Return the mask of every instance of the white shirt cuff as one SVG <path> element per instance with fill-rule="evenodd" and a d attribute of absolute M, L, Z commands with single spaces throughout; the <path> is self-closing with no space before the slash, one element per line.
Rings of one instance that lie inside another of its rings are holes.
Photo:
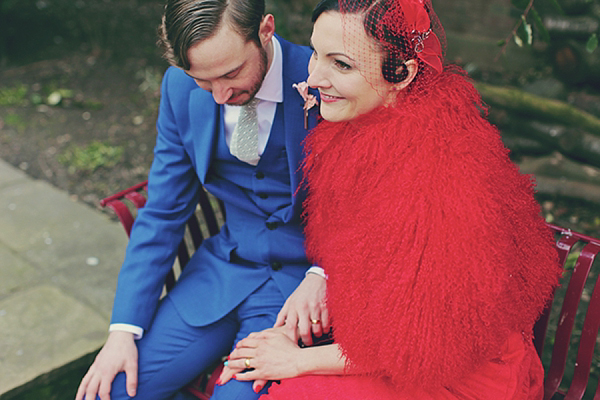
<path fill-rule="evenodd" d="M 320 276 L 325 279 L 327 279 L 327 275 L 325 273 L 324 269 L 320 267 L 316 266 L 312 266 L 307 270 L 305 275 L 311 274 L 315 274 Z"/>
<path fill-rule="evenodd" d="M 109 332 L 118 331 L 123 331 L 128 332 L 134 334 L 134 339 L 138 340 L 142 338 L 144 331 L 142 328 L 134 325 L 119 323 L 115 323 L 117 324 L 111 324 L 109 327 Z"/>

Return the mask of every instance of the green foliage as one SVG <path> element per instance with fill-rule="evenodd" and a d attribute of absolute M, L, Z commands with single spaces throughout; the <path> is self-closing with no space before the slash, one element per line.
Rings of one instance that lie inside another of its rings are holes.
<path fill-rule="evenodd" d="M 13 113 L 10 113 L 4 117 L 4 121 L 7 126 L 10 126 L 16 128 L 18 132 L 23 132 L 26 127 L 26 123 L 21 116 L 18 115 Z"/>
<path fill-rule="evenodd" d="M 570 270 L 574 269 L 577 260 L 580 254 L 580 251 L 576 251 L 569 253 L 569 254 L 566 261 L 565 262 L 564 269 L 566 270 Z"/>
<path fill-rule="evenodd" d="M 591 35 L 586 44 L 586 50 L 590 53 L 594 52 L 598 46 L 598 37 L 596 33 L 595 33 Z"/>
<path fill-rule="evenodd" d="M 540 41 L 548 43 L 551 41 L 551 37 L 542 20 L 542 11 L 535 8 L 535 4 L 540 5 L 544 12 L 563 15 L 564 13 L 560 5 L 557 0 L 511 0 L 511 4 L 519 13 L 518 19 L 509 37 L 498 44 L 503 47 L 502 52 L 505 50 L 511 37 L 519 47 L 530 47 L 534 41 L 534 37 Z"/>
<path fill-rule="evenodd" d="M 564 15 L 564 12 L 561 6 L 558 2 L 557 0 L 544 0 L 546 3 L 550 5 L 555 12 L 561 15 Z"/>
<path fill-rule="evenodd" d="M 511 0 L 511 4 L 516 8 L 519 10 L 524 11 L 527 7 L 529 3 L 529 0 Z"/>
<path fill-rule="evenodd" d="M 539 34 L 540 38 L 543 42 L 550 42 L 551 39 L 548 31 L 544 25 L 541 17 L 537 10 L 533 7 L 531 10 L 531 18 L 533 21 L 536 29 Z"/>
<path fill-rule="evenodd" d="M 15 87 L 0 88 L 0 106 L 22 106 L 27 104 L 27 99 L 26 99 L 28 88 L 24 85 L 19 85 Z"/>
<path fill-rule="evenodd" d="M 519 47 L 527 46 L 528 47 L 532 45 L 533 41 L 533 30 L 531 25 L 527 21 L 525 15 L 521 15 L 521 23 L 518 27 L 514 35 L 513 36 L 516 43 Z"/>
<path fill-rule="evenodd" d="M 98 141 L 94 141 L 86 147 L 72 146 L 67 149 L 58 157 L 58 161 L 69 167 L 69 172 L 74 173 L 78 171 L 85 172 L 92 172 L 102 167 L 109 168 L 114 166 L 121 161 L 124 153 L 124 148 L 121 146 L 112 146 Z"/>
<path fill-rule="evenodd" d="M 15 7 L 19 2 L 19 0 L 0 0 L 0 14 L 3 13 L 4 13 Z"/>
<path fill-rule="evenodd" d="M 156 29 L 159 23 L 164 4 L 162 0 L 20 0 L 0 0 L 0 58 L 6 57 L 9 62 L 26 63 L 54 56 L 53 54 L 76 49 L 107 56 L 126 57 L 135 56 L 158 60 L 159 52 L 156 46 Z"/>

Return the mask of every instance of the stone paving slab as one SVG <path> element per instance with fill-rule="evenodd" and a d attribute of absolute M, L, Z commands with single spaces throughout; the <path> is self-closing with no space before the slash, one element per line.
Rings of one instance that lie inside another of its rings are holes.
<path fill-rule="evenodd" d="M 12 182 L 20 180 L 26 180 L 28 179 L 27 175 L 23 172 L 11 166 L 7 163 L 0 159 L 0 188 L 11 183 Z"/>
<path fill-rule="evenodd" d="M 19 256 L 0 243 L 0 263 L 3 267 L 2 268 L 0 283 L 0 298 L 4 297 L 12 293 L 26 288 L 28 284 L 35 281 L 38 275 L 37 270 Z M 10 268 L 10 273 L 4 270 Z"/>
<path fill-rule="evenodd" d="M 19 181 L 13 185 L 0 190 L 0 221 L 0 241 L 10 249 L 36 268 L 41 275 L 70 292 L 81 301 L 88 301 L 100 312 L 108 318 L 112 305 L 112 296 L 127 240 L 125 233 L 118 223 L 110 220 L 106 215 L 86 205 L 72 201 L 67 194 L 42 181 Z"/>
<path fill-rule="evenodd" d="M 127 238 L 120 224 L 101 212 L 71 199 L 68 194 L 42 181 L 31 179 L 21 171 L 0 160 L 0 395 L 41 375 L 92 352 L 102 345 L 106 337 L 118 271 L 123 259 Z"/>
<path fill-rule="evenodd" d="M 67 295 L 56 287 L 45 285 L 23 291 L 0 302 L 0 335 L 4 344 L 0 348 L 0 393 L 4 393 L 28 382 L 43 373 L 47 373 L 72 361 L 75 355 L 81 356 L 97 349 L 106 336 L 106 319 L 91 309 Z"/>

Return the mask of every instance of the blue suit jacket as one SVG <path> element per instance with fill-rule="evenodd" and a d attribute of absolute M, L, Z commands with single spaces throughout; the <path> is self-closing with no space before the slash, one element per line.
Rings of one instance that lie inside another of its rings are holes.
<path fill-rule="evenodd" d="M 124 263 L 119 276 L 111 323 L 128 323 L 148 329 L 154 315 L 165 278 L 175 259 L 177 247 L 183 235 L 186 221 L 196 208 L 198 192 L 205 181 L 216 149 L 217 135 L 223 130 L 222 121 L 223 107 L 215 103 L 210 93 L 201 89 L 182 70 L 170 67 L 163 78 L 159 116 L 157 123 L 158 134 L 149 180 L 147 205 L 139 212 L 133 228 Z M 270 277 L 276 281 L 285 296 L 291 293 L 302 279 L 307 263 L 285 264 L 282 270 L 274 271 L 266 265 L 243 265 L 230 262 L 230 252 L 236 245 L 218 235 L 205 242 L 192 259 L 170 295 L 183 318 L 191 325 L 202 326 L 216 321 L 234 308 L 248 295 Z M 290 174 L 292 204 L 284 220 L 299 222 L 305 193 L 297 188 L 302 180 L 300 168 L 302 156 L 301 143 L 308 132 L 304 128 L 303 100 L 291 84 L 306 80 L 310 49 L 295 45 L 278 37 L 282 47 L 284 103 L 278 105 L 278 112 L 283 106 L 285 143 Z M 285 248 L 286 235 L 281 235 L 281 248 Z M 316 123 L 312 115 L 310 127 Z"/>

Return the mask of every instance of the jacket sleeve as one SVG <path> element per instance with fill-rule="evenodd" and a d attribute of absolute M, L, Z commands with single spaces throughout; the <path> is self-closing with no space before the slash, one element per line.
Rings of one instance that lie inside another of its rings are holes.
<path fill-rule="evenodd" d="M 185 228 L 185 223 L 194 210 L 198 201 L 199 182 L 187 151 L 182 142 L 182 127 L 186 126 L 188 105 L 186 99 L 187 92 L 181 90 L 181 77 L 176 68 L 169 68 L 165 74 L 162 85 L 154 158 L 149 175 L 148 200 L 145 206 L 139 212 L 132 230 L 123 265 L 119 275 L 111 323 L 123 323 L 137 325 L 147 330 L 156 309 L 166 275 L 173 265 L 178 245 L 182 239 Z"/>

